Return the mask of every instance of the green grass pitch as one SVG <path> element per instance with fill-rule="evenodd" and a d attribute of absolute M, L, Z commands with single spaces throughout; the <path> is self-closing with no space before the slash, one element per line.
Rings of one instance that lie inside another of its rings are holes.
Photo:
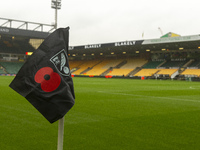
<path fill-rule="evenodd" d="M 157 80 L 144 80 L 122 79 L 90 78 L 83 78 L 73 77 L 75 89 L 76 102 L 73 108 L 65 115 L 64 144 L 64 150 L 199 150 L 200 146 L 200 82 Z M 51 124 L 24 98 L 7 86 L 12 81 L 13 77 L 1 76 L 0 82 L 0 150 L 55 150 L 57 146 L 57 138 L 58 122 Z"/>

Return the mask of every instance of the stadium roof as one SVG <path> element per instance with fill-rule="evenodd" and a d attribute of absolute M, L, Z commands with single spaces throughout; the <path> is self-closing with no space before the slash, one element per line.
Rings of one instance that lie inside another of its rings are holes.
<path fill-rule="evenodd" d="M 0 27 L 0 35 L 6 35 L 15 36 L 19 36 L 33 38 L 39 38 L 43 39 L 47 37 L 49 34 L 49 32 L 34 31 L 21 29 L 17 29 L 4 27 Z"/>
<path fill-rule="evenodd" d="M 190 51 L 200 51 L 200 35 L 182 36 L 179 35 L 174 33 L 169 32 L 161 37 L 162 38 L 152 39 L 132 40 L 128 41 L 124 41 L 108 43 L 96 44 L 92 44 L 76 46 L 70 46 L 69 48 L 69 52 L 70 54 L 75 56 L 92 55 L 110 55 L 111 53 L 118 54 L 132 54 L 146 52 L 157 52 Z M 22 21 L 3 18 L 0 18 L 0 35 L 3 36 L 18 36 L 26 38 L 32 38 L 45 39 L 50 33 L 54 27 L 53 25 L 42 24 L 38 23 Z M 42 29 L 46 27 L 50 30 L 49 31 L 45 31 Z"/>
<path fill-rule="evenodd" d="M 113 52 L 115 52 L 115 54 L 121 54 L 125 52 L 128 54 L 132 53 L 149 52 L 161 52 L 166 51 L 170 52 L 177 51 L 196 51 L 194 50 L 200 51 L 200 35 L 193 35 L 189 36 L 184 36 L 168 37 L 164 37 L 156 39 L 137 40 L 108 43 L 98 44 L 93 44 L 78 46 L 69 46 L 70 54 L 74 55 L 97 54 L 109 54 Z"/>
<path fill-rule="evenodd" d="M 37 38 L 41 38 L 43 39 L 45 38 L 50 34 L 48 33 L 54 29 L 54 25 L 43 24 L 41 23 L 30 22 L 18 20 L 4 18 L 0 18 L 0 35 L 20 36 L 23 37 Z M 44 29 L 48 29 L 48 31 L 44 31 Z"/>

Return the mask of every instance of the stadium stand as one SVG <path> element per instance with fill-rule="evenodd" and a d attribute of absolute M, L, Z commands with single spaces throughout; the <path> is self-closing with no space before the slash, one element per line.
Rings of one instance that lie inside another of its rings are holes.
<path fill-rule="evenodd" d="M 125 69 L 118 68 L 114 69 L 107 74 L 107 75 L 118 76 L 126 76 L 132 71 L 134 70 L 132 69 Z"/>
<path fill-rule="evenodd" d="M 90 69 L 102 61 L 100 60 L 85 60 L 84 63 L 79 66 L 77 66 L 79 67 L 75 69 L 78 69 L 74 71 L 73 74 L 78 75 L 82 74 L 86 74 L 87 71 L 92 70 Z"/>
<path fill-rule="evenodd" d="M 166 62 L 162 65 L 160 67 L 170 68 L 174 67 L 178 67 L 178 68 L 183 66 L 183 65 L 187 63 L 188 60 L 180 61 L 172 61 L 170 60 Z"/>
<path fill-rule="evenodd" d="M 178 73 L 176 72 L 180 69 L 143 69 L 141 70 L 134 75 L 135 76 L 137 76 L 142 77 L 140 76 L 150 77 L 156 75 L 160 76 L 161 78 L 161 76 L 170 77 L 175 73 Z"/>
<path fill-rule="evenodd" d="M 90 75 L 99 75 L 103 74 L 106 70 L 109 70 L 105 68 L 102 67 L 107 66 L 105 65 L 111 62 L 111 60 L 109 59 L 107 59 L 100 62 L 100 63 L 95 66 L 85 74 Z"/>
<path fill-rule="evenodd" d="M 200 66 L 200 55 L 199 34 L 194 36 L 188 36 L 187 38 L 192 40 L 185 41 L 186 38 L 180 36 L 179 38 L 167 37 L 156 39 L 132 41 L 124 41 L 120 42 L 85 45 L 77 46 L 70 46 L 69 55 L 69 64 L 72 75 L 97 76 L 115 76 L 136 78 L 145 76 L 150 78 L 165 77 L 169 77 L 192 76 L 200 76 L 199 70 Z M 8 32 L 2 32 L 8 30 L 3 27 L 0 37 L 0 74 L 16 74 L 22 65 L 22 61 L 26 61 L 29 56 L 24 55 L 27 52 L 33 52 L 49 34 L 49 32 L 27 31 L 22 33 L 21 29 L 10 28 Z"/>
<path fill-rule="evenodd" d="M 5 74 L 6 72 L 5 73 L 2 66 L 0 66 L 0 74 Z"/>
<path fill-rule="evenodd" d="M 5 72 L 3 73 L 7 72 L 5 73 L 12 74 L 17 74 L 17 73 L 22 66 L 24 64 L 21 62 L 0 62 L 0 64 L 4 69 L 5 67 Z"/>
<path fill-rule="evenodd" d="M 195 76 L 200 77 L 200 69 L 188 69 L 184 70 L 181 74 L 181 75 L 190 76 Z"/>
<path fill-rule="evenodd" d="M 141 67 L 148 61 L 144 59 L 135 58 L 131 58 L 133 59 L 128 59 L 124 60 L 125 64 L 124 63 L 121 67 L 117 68 L 113 68 L 112 71 L 111 69 L 107 75 L 118 76 L 128 76 L 130 73 L 131 72 L 138 67 Z"/>
<path fill-rule="evenodd" d="M 0 43 L 0 52 L 8 53 L 21 54 L 25 54 L 27 51 L 32 52 L 35 50 L 29 43 L 29 42 L 28 38 L 27 40 L 20 41 L 22 40 L 14 40 L 4 39 L 6 40 L 1 40 Z"/>
<path fill-rule="evenodd" d="M 147 60 L 143 59 L 135 58 L 131 58 L 133 59 L 126 59 L 127 63 L 126 61 L 126 65 L 125 63 L 121 68 L 122 69 L 135 69 L 135 68 L 143 66 L 146 62 L 147 64 Z"/>
<path fill-rule="evenodd" d="M 194 60 L 190 65 L 189 63 L 188 67 L 196 67 L 200 68 L 200 60 Z"/>
<path fill-rule="evenodd" d="M 162 76 L 166 77 L 170 77 L 180 69 L 159 69 L 159 72 L 157 72 L 157 75 L 159 75 L 159 77 L 164 77 Z"/>
<path fill-rule="evenodd" d="M 105 63 L 107 64 L 103 67 L 101 68 L 105 69 L 108 69 L 112 67 L 116 67 L 119 68 L 117 66 L 124 62 L 124 59 L 109 59 L 111 60 L 107 62 L 109 63 Z"/>
<path fill-rule="evenodd" d="M 142 66 L 148 61 L 144 59 L 132 59 L 128 58 L 130 59 L 107 59 L 99 60 L 99 62 L 91 62 L 90 60 L 88 64 L 86 61 L 76 61 L 69 63 L 71 64 L 72 74 L 79 75 L 77 74 L 93 75 L 97 76 L 102 75 L 123 76 L 126 76 L 132 71 L 136 68 Z M 93 64 L 93 66 L 90 65 Z M 80 65 L 83 64 L 85 65 Z M 83 72 L 84 70 L 84 74 Z"/>
<path fill-rule="evenodd" d="M 82 60 L 72 60 L 74 61 L 69 61 L 70 70 L 73 72 L 74 71 L 82 64 L 85 62 Z"/>
<path fill-rule="evenodd" d="M 179 70 L 177 69 L 159 69 L 159 72 L 156 74 L 169 75 L 170 75 L 170 76 L 177 71 Z"/>
<path fill-rule="evenodd" d="M 145 69 L 149 68 L 150 70 L 150 68 L 154 69 L 158 67 L 163 63 L 165 62 L 163 61 L 149 61 L 148 63 L 143 66 L 143 68 L 147 68 Z"/>
<path fill-rule="evenodd" d="M 145 76 L 152 76 L 158 72 L 160 70 L 158 69 L 143 69 L 141 70 L 134 75 L 135 76 L 140 76 L 138 77 Z"/>
<path fill-rule="evenodd" d="M 143 76 L 150 77 L 155 75 L 155 74 L 160 76 L 171 77 L 174 73 L 178 71 L 178 67 L 177 69 L 170 69 L 156 68 L 163 64 L 167 62 L 163 61 L 148 61 L 142 58 L 143 59 L 137 58 L 130 58 L 128 59 L 106 59 L 98 60 L 76 61 L 70 62 L 71 67 L 72 71 L 72 74 L 79 75 L 83 74 L 85 75 L 102 76 L 100 75 L 119 76 L 129 76 L 131 72 L 132 72 L 137 68 L 141 68 L 143 69 L 139 69 L 135 72 L 134 72 L 133 76 L 137 76 L 139 77 Z M 169 62 L 165 65 L 162 66 L 168 66 L 165 68 L 168 68 L 170 64 L 171 65 L 173 65 L 169 67 L 176 67 L 184 65 L 187 61 L 167 61 Z"/>

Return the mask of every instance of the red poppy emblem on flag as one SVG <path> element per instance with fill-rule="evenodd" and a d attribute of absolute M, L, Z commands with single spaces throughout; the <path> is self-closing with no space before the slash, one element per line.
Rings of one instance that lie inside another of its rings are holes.
<path fill-rule="evenodd" d="M 36 82 L 41 84 L 41 89 L 45 92 L 51 92 L 57 89 L 61 82 L 61 79 L 58 73 L 54 72 L 52 68 L 48 67 L 44 67 L 40 69 L 39 69 L 35 75 L 35 78 L 34 78 Z"/>

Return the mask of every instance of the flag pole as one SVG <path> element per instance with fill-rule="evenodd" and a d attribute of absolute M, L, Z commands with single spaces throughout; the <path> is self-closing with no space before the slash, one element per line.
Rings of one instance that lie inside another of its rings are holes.
<path fill-rule="evenodd" d="M 59 118 L 58 127 L 58 137 L 57 150 L 63 150 L 63 145 L 64 131 L 64 117 L 60 119 Z M 55 24 L 54 28 L 57 29 L 57 13 L 58 9 L 61 9 L 61 0 L 52 0 L 52 8 L 56 9 L 55 10 Z"/>
<path fill-rule="evenodd" d="M 59 118 L 58 129 L 58 137 L 57 150 L 63 150 L 63 146 L 64 132 L 64 117 L 60 119 Z"/>

